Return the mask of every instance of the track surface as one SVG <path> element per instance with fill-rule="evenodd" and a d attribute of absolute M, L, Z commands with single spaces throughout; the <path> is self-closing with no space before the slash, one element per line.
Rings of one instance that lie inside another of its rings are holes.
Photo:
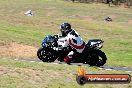
<path fill-rule="evenodd" d="M 108 70 L 116 70 L 116 71 L 120 70 L 121 71 L 132 72 L 132 68 L 124 67 L 119 67 L 105 66 L 100 66 L 102 67 L 97 67 L 97 69 Z M 18 59 L 14 59 L 16 60 L 23 61 L 36 62 L 41 63 L 45 63 L 40 60 L 26 59 L 20 59 L 22 60 Z M 80 66 L 78 65 L 87 66 L 89 67 L 89 65 L 80 63 L 71 63 L 71 65 L 75 65 Z M 67 63 L 56 61 L 54 62 L 50 63 L 52 64 L 65 64 Z"/>

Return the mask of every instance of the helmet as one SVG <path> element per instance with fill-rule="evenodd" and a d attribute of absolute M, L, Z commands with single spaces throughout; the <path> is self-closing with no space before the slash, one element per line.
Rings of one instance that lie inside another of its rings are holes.
<path fill-rule="evenodd" d="M 60 27 L 60 29 L 62 33 L 63 36 L 66 36 L 72 29 L 71 30 L 71 25 L 68 23 L 62 23 Z"/>

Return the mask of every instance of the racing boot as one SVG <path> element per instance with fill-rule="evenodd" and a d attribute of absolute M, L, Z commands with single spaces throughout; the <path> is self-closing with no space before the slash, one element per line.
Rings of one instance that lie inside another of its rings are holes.
<path fill-rule="evenodd" d="M 71 64 L 72 57 L 68 56 L 67 55 L 64 59 L 64 60 L 67 64 L 71 65 L 70 62 Z"/>

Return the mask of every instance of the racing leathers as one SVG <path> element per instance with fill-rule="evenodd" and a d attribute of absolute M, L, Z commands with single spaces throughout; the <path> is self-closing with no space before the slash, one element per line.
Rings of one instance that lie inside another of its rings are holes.
<path fill-rule="evenodd" d="M 66 63 L 70 63 L 70 62 L 74 57 L 74 55 L 75 57 L 77 53 L 82 53 L 85 47 L 85 43 L 80 36 L 75 30 L 70 31 L 67 35 L 67 36 L 60 38 L 59 38 L 57 42 L 59 46 L 63 47 L 64 48 L 68 46 L 68 45 L 72 48 L 72 52 L 71 50 L 66 57 L 65 56 L 64 60 Z"/>

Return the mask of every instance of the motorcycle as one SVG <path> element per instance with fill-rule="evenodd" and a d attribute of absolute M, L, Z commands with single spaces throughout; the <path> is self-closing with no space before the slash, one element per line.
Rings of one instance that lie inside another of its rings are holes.
<path fill-rule="evenodd" d="M 102 48 L 103 44 L 104 41 L 100 39 L 92 39 L 90 40 L 86 43 L 84 51 L 80 54 L 78 53 L 71 62 L 72 63 L 80 63 L 89 64 L 91 66 L 103 66 L 106 62 L 107 58 L 104 52 L 100 50 Z M 46 36 L 42 42 L 41 47 L 38 49 L 37 54 L 38 58 L 44 62 L 55 62 L 53 61 L 57 60 L 61 62 L 65 61 L 64 60 L 64 57 L 68 55 L 67 54 L 72 50 L 72 47 L 69 46 L 60 50 L 54 50 L 54 47 L 58 47 L 57 41 L 58 39 L 59 38 L 53 35 L 49 35 L 47 36 Z"/>

